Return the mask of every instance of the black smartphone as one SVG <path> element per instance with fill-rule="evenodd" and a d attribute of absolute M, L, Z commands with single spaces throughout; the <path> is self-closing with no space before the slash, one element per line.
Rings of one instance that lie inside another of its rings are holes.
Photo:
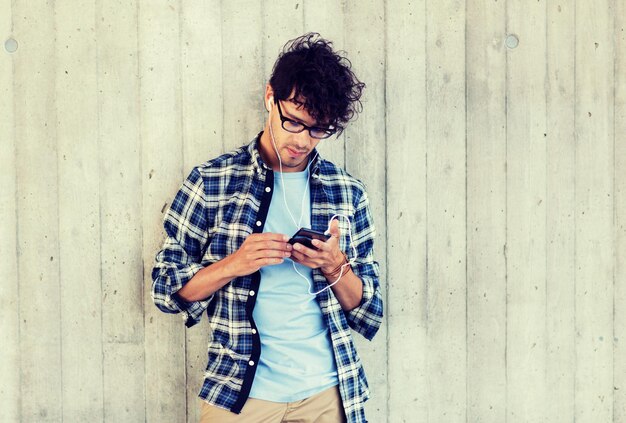
<path fill-rule="evenodd" d="M 313 249 L 317 249 L 312 243 L 312 239 L 317 239 L 324 242 L 330 238 L 330 235 L 327 235 L 322 232 L 311 230 L 313 229 L 300 228 L 291 238 L 288 242 L 293 245 L 297 242 L 309 248 Z"/>

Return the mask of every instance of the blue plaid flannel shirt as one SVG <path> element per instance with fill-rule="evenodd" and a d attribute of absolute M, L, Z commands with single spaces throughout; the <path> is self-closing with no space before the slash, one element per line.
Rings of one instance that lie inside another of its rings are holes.
<path fill-rule="evenodd" d="M 260 281 L 260 272 L 234 279 L 205 300 L 189 302 L 183 300 L 176 294 L 199 270 L 236 252 L 248 235 L 262 232 L 272 195 L 274 172 L 263 163 L 256 146 L 260 134 L 250 144 L 195 167 L 186 179 L 164 217 L 165 240 L 152 271 L 152 298 L 158 308 L 167 313 L 181 313 L 187 327 L 195 325 L 206 311 L 212 331 L 204 382 L 198 396 L 211 404 L 239 414 L 248 397 L 260 355 L 260 340 L 252 314 Z M 333 164 L 318 157 L 311 166 L 311 225 L 314 230 L 325 231 L 332 214 L 343 214 L 350 217 L 352 225 L 352 239 L 359 257 L 352 267 L 363 283 L 363 298 L 359 306 L 345 313 L 330 288 L 315 296 L 330 332 L 338 372 L 339 388 L 348 423 L 365 423 L 364 403 L 369 397 L 368 383 L 349 328 L 371 341 L 382 323 L 383 305 L 379 285 L 379 264 L 373 260 L 374 228 L 368 200 L 363 184 Z M 348 256 L 352 256 L 345 219 L 340 219 L 341 236 L 340 247 Z M 315 292 L 329 284 L 318 268 L 313 273 Z"/>

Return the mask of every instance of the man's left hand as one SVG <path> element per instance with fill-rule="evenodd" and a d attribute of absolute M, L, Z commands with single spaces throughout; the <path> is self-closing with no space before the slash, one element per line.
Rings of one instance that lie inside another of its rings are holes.
<path fill-rule="evenodd" d="M 338 220 L 334 219 L 331 223 L 330 230 L 331 237 L 325 242 L 315 239 L 311 241 L 318 250 L 309 248 L 299 243 L 296 243 L 291 253 L 292 260 L 313 269 L 320 268 L 323 273 L 330 273 L 340 265 L 344 261 L 344 257 L 339 247 L 339 239 L 340 233 Z"/>

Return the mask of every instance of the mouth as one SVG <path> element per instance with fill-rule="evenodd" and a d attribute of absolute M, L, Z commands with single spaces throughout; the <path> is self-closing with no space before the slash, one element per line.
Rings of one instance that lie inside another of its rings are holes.
<path fill-rule="evenodd" d="M 295 150 L 291 148 L 287 147 L 287 150 L 290 156 L 294 158 L 300 158 L 306 155 L 307 153 L 306 151 L 302 152 Z"/>

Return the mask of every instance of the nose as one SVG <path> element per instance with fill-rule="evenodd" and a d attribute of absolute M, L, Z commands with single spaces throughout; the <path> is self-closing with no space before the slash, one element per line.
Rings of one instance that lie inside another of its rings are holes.
<path fill-rule="evenodd" d="M 302 132 L 295 134 L 294 139 L 296 146 L 301 150 L 307 150 L 308 147 L 310 143 L 310 136 L 307 130 L 302 131 Z"/>

